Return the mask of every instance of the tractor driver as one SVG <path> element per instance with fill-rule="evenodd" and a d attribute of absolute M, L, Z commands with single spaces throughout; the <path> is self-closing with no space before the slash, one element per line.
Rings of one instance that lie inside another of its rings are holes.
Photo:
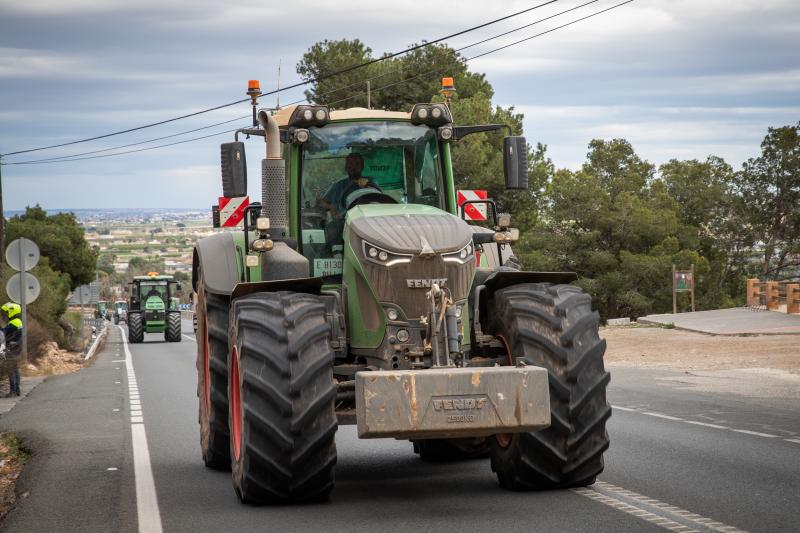
<path fill-rule="evenodd" d="M 332 185 L 318 202 L 321 207 L 330 211 L 334 219 L 340 219 L 347 210 L 345 203 L 349 194 L 358 189 L 369 187 L 379 190 L 381 190 L 370 177 L 362 176 L 364 164 L 364 160 L 362 155 L 354 152 L 347 156 L 345 162 L 345 170 L 348 176 L 338 181 Z"/>

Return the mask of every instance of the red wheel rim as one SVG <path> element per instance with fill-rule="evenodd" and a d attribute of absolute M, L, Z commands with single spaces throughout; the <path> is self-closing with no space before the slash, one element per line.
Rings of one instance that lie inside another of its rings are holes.
<path fill-rule="evenodd" d="M 504 434 L 499 434 L 495 435 L 496 440 L 498 445 L 502 448 L 508 448 L 512 442 L 513 434 L 506 433 Z M 507 339 L 504 335 L 497 335 L 496 337 L 501 340 L 501 341 L 505 347 L 506 351 L 508 357 L 509 365 L 513 365 L 513 361 L 510 346 Z"/>
<path fill-rule="evenodd" d="M 208 331 L 208 320 L 204 313 L 203 320 L 203 378 L 204 400 L 206 409 L 209 410 L 211 402 L 210 395 L 210 365 Z"/>
<path fill-rule="evenodd" d="M 229 377 L 229 397 L 231 428 L 231 435 L 233 446 L 233 451 L 235 460 L 239 461 L 241 454 L 242 428 L 242 414 L 238 355 L 238 350 L 234 345 L 231 355 L 231 365 Z"/>
<path fill-rule="evenodd" d="M 507 433 L 501 434 L 494 435 L 498 445 L 502 448 L 508 448 L 511 443 L 513 438 L 513 434 Z"/>

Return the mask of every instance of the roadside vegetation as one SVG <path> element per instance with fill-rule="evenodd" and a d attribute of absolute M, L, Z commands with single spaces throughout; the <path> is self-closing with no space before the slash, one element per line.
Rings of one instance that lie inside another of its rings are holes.
<path fill-rule="evenodd" d="M 500 134 L 474 134 L 454 145 L 452 155 L 458 189 L 487 189 L 502 211 L 512 212 L 514 225 L 520 228 L 522 239 L 514 248 L 519 262 L 527 269 L 578 272 L 580 285 L 590 293 L 602 318 L 636 317 L 651 313 L 671 312 L 671 265 L 688 270 L 693 263 L 697 274 L 697 310 L 745 305 L 745 278 L 782 279 L 800 275 L 800 123 L 768 129 L 758 157 L 747 160 L 738 171 L 714 154 L 703 160 L 671 160 L 659 167 L 641 158 L 626 139 L 594 139 L 589 142 L 586 160 L 580 169 L 557 169 L 541 142 L 529 149 L 530 190 L 508 192 L 504 191 Z M 458 93 L 451 104 L 457 124 L 507 123 L 515 135 L 521 134 L 523 116 L 513 109 L 491 104 L 494 90 L 483 74 L 470 72 L 460 53 L 442 45 L 435 45 L 340 76 L 326 79 L 310 86 L 306 94 L 310 101 L 337 107 L 366 106 L 366 87 L 359 80 L 381 76 L 372 86 L 371 105 L 377 109 L 410 109 L 415 102 L 441 101 L 439 81 L 442 76 L 453 76 Z M 303 78 L 321 76 L 377 57 L 369 47 L 358 40 L 320 41 L 310 48 L 296 67 Z M 679 307 L 688 308 L 688 294 L 680 294 Z"/>
<path fill-rule="evenodd" d="M 21 439 L 13 432 L 0 433 L 0 520 L 2 520 L 13 507 L 16 500 L 15 489 L 15 483 L 30 455 Z"/>
<path fill-rule="evenodd" d="M 88 244 L 84 237 L 84 231 L 72 213 L 60 213 L 49 215 L 39 206 L 27 208 L 24 213 L 10 218 L 7 223 L 6 243 L 10 243 L 21 236 L 35 241 L 40 248 L 41 259 L 32 272 L 38 279 L 42 288 L 38 299 L 28 306 L 28 319 L 26 324 L 31 361 L 35 364 L 36 356 L 44 352 L 42 346 L 55 343 L 63 349 L 77 351 L 82 349 L 82 320 L 78 313 L 67 311 L 67 297 L 76 287 L 94 280 L 97 254 Z M 9 301 L 5 290 L 7 280 L 16 272 L 4 264 L 0 270 L 0 300 Z"/>

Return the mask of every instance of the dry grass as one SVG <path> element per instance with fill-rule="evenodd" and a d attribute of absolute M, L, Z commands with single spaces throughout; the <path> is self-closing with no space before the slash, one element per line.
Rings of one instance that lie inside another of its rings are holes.
<path fill-rule="evenodd" d="M 0 519 L 4 518 L 7 513 L 12 509 L 16 500 L 15 489 L 15 483 L 21 472 L 23 467 L 29 456 L 29 453 L 21 439 L 12 432 L 0 433 Z"/>

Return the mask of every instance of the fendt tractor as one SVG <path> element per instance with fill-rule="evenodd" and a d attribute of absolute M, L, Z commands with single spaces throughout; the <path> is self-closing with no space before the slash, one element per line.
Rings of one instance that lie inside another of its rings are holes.
<path fill-rule="evenodd" d="M 521 272 L 509 246 L 519 234 L 491 200 L 484 200 L 492 228 L 469 225 L 456 202 L 450 147 L 472 133 L 504 130 L 504 125 L 455 126 L 448 103 L 419 103 L 407 113 L 359 108 L 336 110 L 320 105 L 296 105 L 275 111 L 257 110 L 258 81 L 250 81 L 254 126 L 236 131 L 234 141 L 221 145 L 222 189 L 228 199 L 247 195 L 247 169 L 243 136 L 264 136 L 267 157 L 262 160 L 262 198 L 245 209 L 241 228 L 216 233 L 197 242 L 193 260 L 193 287 L 197 295 L 197 358 L 201 452 L 207 467 L 232 470 L 233 489 L 244 503 L 304 502 L 327 498 L 333 487 L 337 453 L 335 438 L 338 425 L 356 425 L 358 437 L 408 439 L 425 461 L 488 456 L 501 486 L 513 490 L 566 488 L 591 484 L 603 469 L 603 454 L 610 442 L 604 425 L 612 412 L 605 396 L 609 377 L 602 362 L 606 343 L 598 337 L 599 315 L 591 310 L 591 298 L 574 284 L 575 273 Z M 508 189 L 527 189 L 527 147 L 524 137 L 508 136 L 503 139 L 505 181 Z M 448 98 L 453 81 L 445 78 L 443 92 Z M 215 220 L 226 220 L 225 208 L 215 210 Z"/>
<path fill-rule="evenodd" d="M 145 276 L 135 276 L 131 284 L 127 314 L 128 338 L 130 343 L 141 343 L 144 339 L 144 333 L 164 333 L 166 342 L 181 342 L 181 314 L 173 294 L 179 293 L 181 289 L 180 284 L 173 280 L 172 276 L 159 275 L 153 271 Z"/>

